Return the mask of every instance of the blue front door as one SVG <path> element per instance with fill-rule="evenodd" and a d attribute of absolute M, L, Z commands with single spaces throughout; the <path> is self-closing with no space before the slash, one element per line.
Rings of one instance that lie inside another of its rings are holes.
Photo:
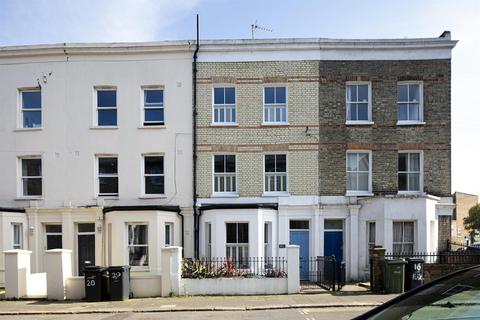
<path fill-rule="evenodd" d="M 309 263 L 308 265 L 309 257 L 309 230 L 304 231 L 290 231 L 290 244 L 300 246 L 300 250 L 299 254 L 300 258 L 300 280 L 309 280 Z"/>
<path fill-rule="evenodd" d="M 336 261 L 340 261 L 340 263 L 343 259 L 343 231 L 326 231 L 324 235 L 324 256 L 330 256 L 334 255 Z"/>
<path fill-rule="evenodd" d="M 325 231 L 324 236 L 324 257 L 335 255 L 335 264 L 333 265 L 331 264 L 330 260 L 326 260 L 324 268 L 325 268 L 325 279 L 335 282 L 340 280 L 340 266 L 343 259 L 343 231 Z M 332 267 L 334 268 L 332 271 Z"/>

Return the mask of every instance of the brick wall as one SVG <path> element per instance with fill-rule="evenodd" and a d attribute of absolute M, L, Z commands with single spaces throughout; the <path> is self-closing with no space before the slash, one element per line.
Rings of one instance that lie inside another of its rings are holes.
<path fill-rule="evenodd" d="M 198 132 L 199 162 L 198 191 L 200 197 L 209 197 L 212 191 L 212 154 L 230 152 L 237 153 L 237 169 L 238 189 L 240 196 L 260 196 L 263 191 L 263 154 L 270 152 L 283 152 L 288 153 L 289 193 L 293 195 L 344 195 L 346 190 L 346 149 L 372 149 L 373 174 L 373 191 L 377 194 L 397 193 L 397 159 L 399 150 L 424 150 L 424 192 L 439 196 L 449 196 L 451 180 L 450 113 L 450 60 L 422 60 L 418 61 L 297 61 L 214 63 L 198 63 Z M 397 126 L 397 82 L 406 80 L 423 80 L 424 100 L 424 120 L 427 125 L 413 126 Z M 372 113 L 374 124 L 366 126 L 346 126 L 345 82 L 353 80 L 372 81 Z M 224 84 L 233 84 L 236 88 L 238 126 L 230 127 L 212 126 L 212 87 Z M 263 126 L 263 87 L 269 84 L 285 84 L 288 91 L 288 126 Z"/>
<path fill-rule="evenodd" d="M 438 216 L 438 251 L 444 251 L 449 249 L 448 247 L 448 243 L 451 239 L 451 216 Z"/>
<path fill-rule="evenodd" d="M 317 160 L 318 138 L 315 130 L 318 126 L 318 62 L 314 61 L 288 62 L 250 62 L 228 63 L 198 63 L 198 70 L 198 145 L 199 149 L 198 196 L 209 197 L 212 192 L 212 155 L 229 152 L 237 155 L 237 190 L 240 196 L 261 196 L 263 192 L 263 155 L 269 153 L 286 153 L 288 158 L 288 190 L 291 195 L 318 195 L 318 169 Z M 230 84 L 236 87 L 237 126 L 233 127 L 212 126 L 212 87 L 224 84 Z M 286 85 L 288 94 L 288 126 L 263 126 L 263 89 L 266 85 Z"/>
<path fill-rule="evenodd" d="M 479 199 L 477 195 L 472 195 L 459 192 L 455 192 L 454 197 L 456 206 L 452 223 L 452 241 L 458 243 L 463 243 L 465 236 L 469 236 L 469 232 L 464 228 L 463 219 L 468 216 L 469 209 L 478 204 Z"/>
<path fill-rule="evenodd" d="M 423 60 L 421 61 L 320 61 L 319 66 L 320 85 L 319 92 L 320 110 L 319 114 L 320 134 L 319 144 L 320 154 L 320 193 L 327 195 L 344 195 L 346 190 L 345 163 L 345 154 L 347 149 L 368 149 L 373 151 L 373 191 L 378 194 L 397 193 L 397 150 L 424 150 L 424 190 L 430 194 L 441 196 L 449 196 L 451 183 L 450 160 L 450 60 Z M 397 109 L 396 105 L 397 93 L 397 83 L 404 80 L 422 80 L 424 91 L 424 120 L 427 125 L 415 126 L 397 126 Z M 372 118 L 375 124 L 368 126 L 346 126 L 345 82 L 354 80 L 372 81 Z"/>

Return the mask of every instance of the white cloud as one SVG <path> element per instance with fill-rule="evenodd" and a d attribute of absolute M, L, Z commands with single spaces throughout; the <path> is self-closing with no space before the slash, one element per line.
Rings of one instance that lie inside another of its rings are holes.
<path fill-rule="evenodd" d="M 64 42 L 98 42 L 143 41 L 162 40 L 166 38 L 175 36 L 175 30 L 169 28 L 173 24 L 187 15 L 196 7 L 200 0 L 106 0 L 35 0 L 0 2 L 0 15 L 0 45 L 7 45 Z"/>

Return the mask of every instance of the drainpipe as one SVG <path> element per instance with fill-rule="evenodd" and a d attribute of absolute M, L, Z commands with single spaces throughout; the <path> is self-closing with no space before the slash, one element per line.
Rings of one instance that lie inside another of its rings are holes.
<path fill-rule="evenodd" d="M 198 259 L 199 253 L 199 223 L 197 215 L 197 187 L 196 189 L 197 181 L 197 133 L 196 129 L 197 117 L 197 59 L 199 48 L 199 16 L 197 13 L 196 18 L 196 47 L 193 56 L 193 115 L 192 113 L 193 121 L 193 200 L 194 222 L 194 257 Z"/>

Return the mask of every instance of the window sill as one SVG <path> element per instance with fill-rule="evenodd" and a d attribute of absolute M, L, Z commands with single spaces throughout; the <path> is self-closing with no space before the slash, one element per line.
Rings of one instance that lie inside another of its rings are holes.
<path fill-rule="evenodd" d="M 148 272 L 150 271 L 150 267 L 148 266 L 144 267 L 138 266 L 131 266 L 131 271 L 134 272 Z"/>
<path fill-rule="evenodd" d="M 91 126 L 90 129 L 93 130 L 116 130 L 120 128 L 117 126 Z"/>
<path fill-rule="evenodd" d="M 363 192 L 353 191 L 347 191 L 345 195 L 346 196 L 373 196 L 375 195 L 371 192 L 367 191 Z"/>
<path fill-rule="evenodd" d="M 422 191 L 399 191 L 398 190 L 397 195 L 414 196 L 422 196 L 426 195 L 426 193 Z"/>
<path fill-rule="evenodd" d="M 150 126 L 138 126 L 137 129 L 145 130 L 146 129 L 166 129 L 166 126 L 164 125 L 154 125 Z"/>
<path fill-rule="evenodd" d="M 100 195 L 102 194 L 98 195 L 96 199 L 114 200 L 118 200 L 119 198 L 119 196 L 117 195 Z"/>
<path fill-rule="evenodd" d="M 226 193 L 222 193 L 216 192 L 218 193 L 213 193 L 211 196 L 211 197 L 226 198 L 230 197 L 234 197 L 238 198 L 239 196 L 239 194 L 237 193 L 230 193 L 224 192 Z"/>
<path fill-rule="evenodd" d="M 37 127 L 35 128 L 18 128 L 14 129 L 14 132 L 20 132 L 37 131 L 42 131 L 43 129 L 43 127 Z"/>
<path fill-rule="evenodd" d="M 27 201 L 34 200 L 32 201 L 39 200 L 44 200 L 43 196 L 20 196 L 15 198 L 15 201 Z"/>
<path fill-rule="evenodd" d="M 289 123 L 287 122 L 264 122 L 263 121 L 262 126 L 289 126 Z"/>
<path fill-rule="evenodd" d="M 238 125 L 238 123 L 211 123 L 210 127 L 237 127 Z"/>
<path fill-rule="evenodd" d="M 288 197 L 291 195 L 287 192 L 264 192 L 262 195 L 262 197 Z"/>
<path fill-rule="evenodd" d="M 375 123 L 372 121 L 353 121 L 349 120 L 351 121 L 346 121 L 345 124 L 348 125 L 354 125 L 365 126 L 372 125 Z"/>
<path fill-rule="evenodd" d="M 145 195 L 139 196 L 139 199 L 164 199 L 168 197 L 164 194 L 153 194 L 151 195 Z"/>
<path fill-rule="evenodd" d="M 426 122 L 420 121 L 397 121 L 397 126 L 422 126 L 426 124 Z"/>

